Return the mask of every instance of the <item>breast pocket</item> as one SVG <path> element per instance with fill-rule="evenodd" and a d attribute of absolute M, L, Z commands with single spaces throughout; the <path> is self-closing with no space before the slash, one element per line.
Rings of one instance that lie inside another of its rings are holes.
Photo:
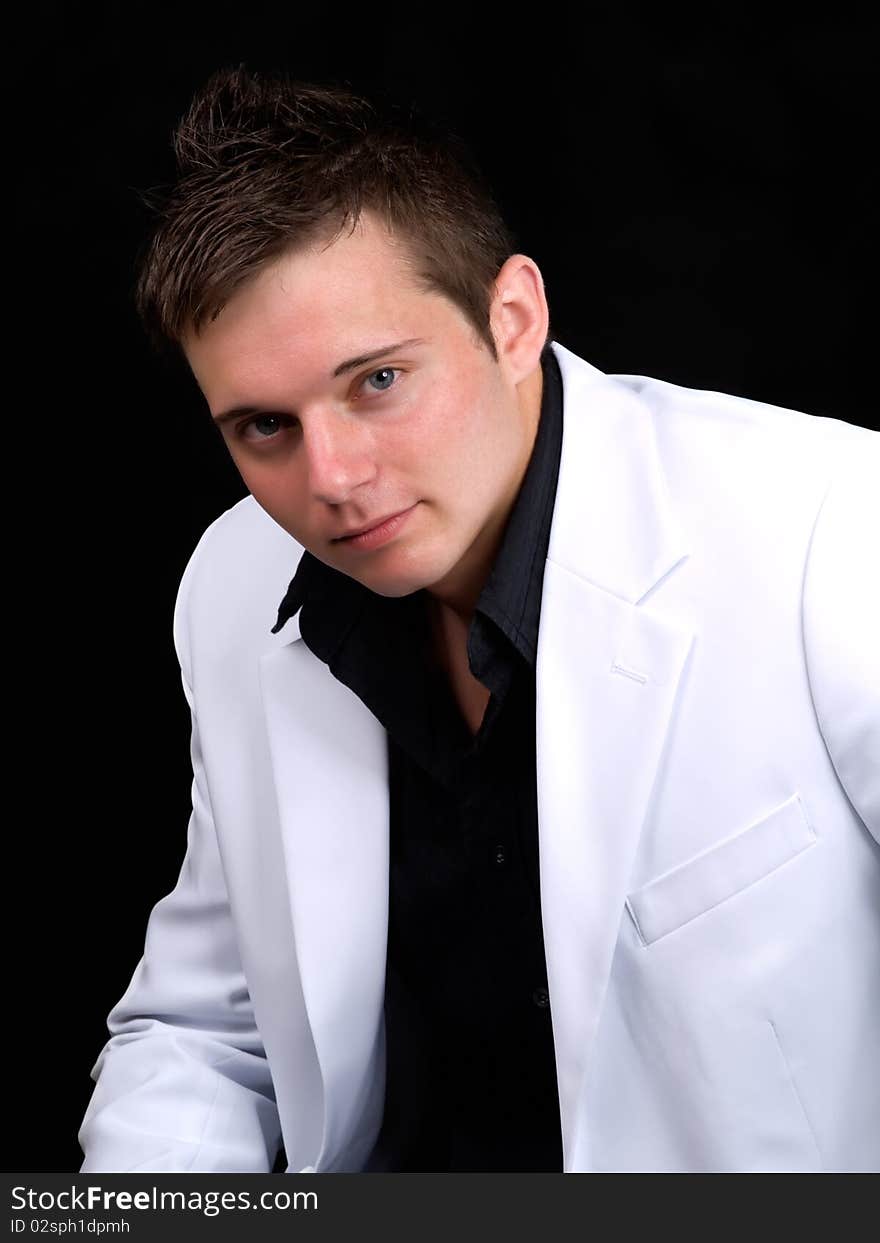
<path fill-rule="evenodd" d="M 626 904 L 643 945 L 647 946 L 762 880 L 816 843 L 817 837 L 807 818 L 801 799 L 797 793 L 768 814 L 747 827 L 656 878 L 629 895 Z"/>

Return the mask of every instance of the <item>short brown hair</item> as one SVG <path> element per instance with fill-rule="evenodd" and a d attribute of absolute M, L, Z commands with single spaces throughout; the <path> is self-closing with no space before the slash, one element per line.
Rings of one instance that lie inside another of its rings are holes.
<path fill-rule="evenodd" d="M 159 222 L 140 259 L 134 302 L 154 345 L 179 347 L 185 334 L 216 318 L 234 291 L 283 253 L 323 239 L 334 240 L 350 220 L 353 230 L 363 209 L 372 209 L 403 242 L 404 255 L 421 290 L 441 293 L 458 306 L 497 361 L 488 319 L 495 277 L 506 259 L 516 251 L 515 237 L 504 222 L 487 183 L 463 140 L 410 105 L 372 101 L 346 87 L 302 82 L 281 74 L 260 75 L 241 67 L 218 70 L 199 91 L 173 134 L 178 177 L 159 208 Z"/>

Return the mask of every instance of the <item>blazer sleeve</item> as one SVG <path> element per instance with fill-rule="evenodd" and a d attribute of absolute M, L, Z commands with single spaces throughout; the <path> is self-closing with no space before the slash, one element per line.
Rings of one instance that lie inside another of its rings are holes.
<path fill-rule="evenodd" d="M 174 640 L 185 695 L 191 711 L 192 807 L 185 855 L 175 888 L 155 905 L 148 919 L 144 952 L 127 989 L 108 1016 L 109 1038 L 90 1073 L 96 1084 L 78 1135 L 85 1157 L 80 1171 L 265 1172 L 271 1170 L 280 1143 L 280 1126 L 271 1076 L 255 1021 L 237 945 L 203 765 L 190 670 L 186 605 L 198 547 L 183 573 L 174 610 Z"/>
<path fill-rule="evenodd" d="M 819 726 L 838 777 L 849 800 L 875 839 L 880 843 L 880 435 L 860 428 L 840 457 L 816 521 L 805 571 L 802 618 L 808 675 Z"/>

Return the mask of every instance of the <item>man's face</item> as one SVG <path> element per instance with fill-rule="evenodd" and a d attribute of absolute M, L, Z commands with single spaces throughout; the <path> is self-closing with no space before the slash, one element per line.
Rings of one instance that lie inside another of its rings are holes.
<path fill-rule="evenodd" d="M 234 409 L 241 412 L 221 422 L 222 434 L 246 486 L 263 509 L 314 556 L 383 596 L 402 596 L 424 587 L 453 605 L 472 606 L 493 559 L 534 442 L 540 394 L 540 363 L 528 382 L 529 401 L 524 403 L 522 378 L 476 343 L 471 325 L 449 299 L 415 289 L 400 248 L 373 214 L 365 213 L 353 234 L 346 231 L 330 246 L 284 255 L 232 297 L 216 320 L 184 341 L 185 354 L 215 418 Z M 357 542 L 339 537 L 406 511 L 388 538 Z M 347 361 L 382 350 L 380 355 L 336 373 Z"/>

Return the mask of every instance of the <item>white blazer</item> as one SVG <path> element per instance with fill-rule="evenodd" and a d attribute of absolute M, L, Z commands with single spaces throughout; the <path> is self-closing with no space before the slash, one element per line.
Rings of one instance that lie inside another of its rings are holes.
<path fill-rule="evenodd" d="M 880 435 L 853 425 L 639 376 L 608 376 L 555 342 L 564 388 L 564 444 L 544 580 L 536 679 L 537 790 L 542 911 L 566 1171 L 864 1171 L 880 1168 L 880 562 Z M 151 911 L 143 959 L 107 1020 L 111 1035 L 91 1073 L 97 1082 L 80 1131 L 85 1171 L 269 1171 L 282 1140 L 291 1172 L 359 1171 L 380 1128 L 384 1094 L 384 993 L 389 859 L 386 731 L 300 639 L 297 618 L 269 633 L 303 548 L 248 496 L 220 516 L 202 535 L 181 579 L 172 629 L 192 721 L 193 809 L 179 882 Z"/>

